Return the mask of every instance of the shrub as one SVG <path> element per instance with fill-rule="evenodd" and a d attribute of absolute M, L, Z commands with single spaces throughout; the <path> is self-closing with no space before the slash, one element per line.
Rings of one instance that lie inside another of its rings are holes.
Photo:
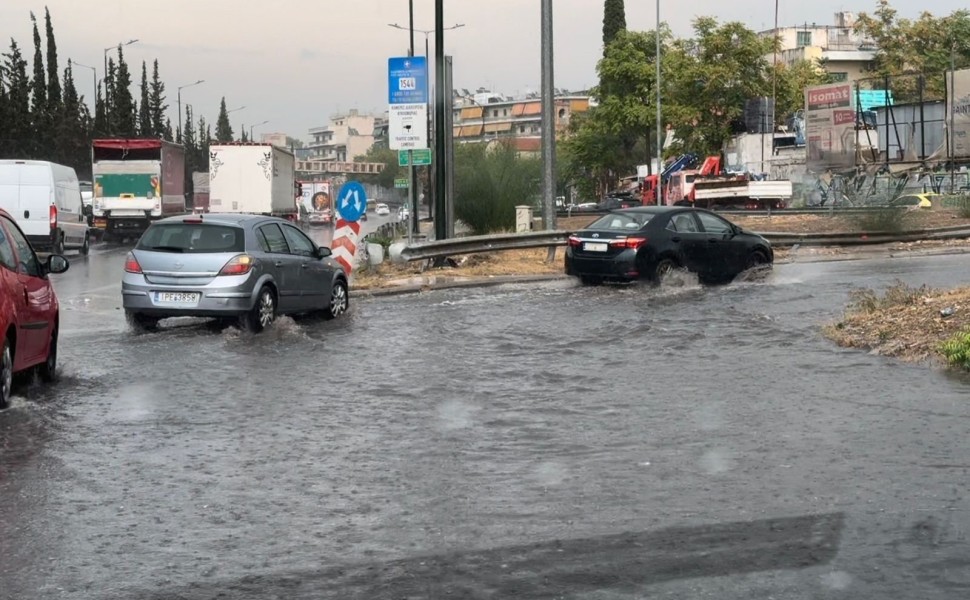
<path fill-rule="evenodd" d="M 910 219 L 912 212 L 904 208 L 873 208 L 865 212 L 852 215 L 848 217 L 852 224 L 860 231 L 871 233 L 896 233 L 904 231 Z"/>
<path fill-rule="evenodd" d="M 867 288 L 849 291 L 849 308 L 850 312 L 872 313 L 880 309 L 918 305 L 932 291 L 925 285 L 915 288 L 908 285 L 900 280 L 896 280 L 892 285 L 887 288 L 882 297 L 872 290 Z"/>
<path fill-rule="evenodd" d="M 953 336 L 944 342 L 940 347 L 940 351 L 950 366 L 970 371 L 970 330 L 965 330 Z"/>
<path fill-rule="evenodd" d="M 500 143 L 490 147 L 486 144 L 466 144 L 456 148 L 455 165 L 455 217 L 477 234 L 513 230 L 515 225 L 515 206 L 531 203 L 539 189 L 541 165 L 537 159 L 519 156 L 509 143 Z"/>

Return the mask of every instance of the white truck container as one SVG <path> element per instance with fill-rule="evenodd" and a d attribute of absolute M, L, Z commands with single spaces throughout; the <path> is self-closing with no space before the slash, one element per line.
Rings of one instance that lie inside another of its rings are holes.
<path fill-rule="evenodd" d="M 703 208 L 722 208 L 777 209 L 786 207 L 791 200 L 793 192 L 792 182 L 788 180 L 761 181 L 737 180 L 718 181 L 714 180 L 707 181 L 697 180 L 694 184 L 693 193 L 694 205 Z"/>
<path fill-rule="evenodd" d="M 11 159 L 0 161 L 0 206 L 12 216 L 36 250 L 61 254 L 67 249 L 77 249 L 87 255 L 90 244 L 88 220 L 84 212 L 79 182 L 74 168 L 45 161 Z"/>
<path fill-rule="evenodd" d="M 214 213 L 243 213 L 273 215 L 295 220 L 299 216 L 295 184 L 295 157 L 289 150 L 269 144 L 251 143 L 211 145 L 209 149 L 209 210 Z"/>

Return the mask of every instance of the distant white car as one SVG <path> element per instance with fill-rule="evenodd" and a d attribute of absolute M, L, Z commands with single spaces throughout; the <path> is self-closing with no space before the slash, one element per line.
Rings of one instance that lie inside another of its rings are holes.
<path fill-rule="evenodd" d="M 404 221 L 410 218 L 409 210 L 406 206 L 402 206 L 398 212 L 398 221 Z"/>
<path fill-rule="evenodd" d="M 378 216 L 386 216 L 390 215 L 390 210 L 388 205 L 382 203 L 376 205 L 375 210 L 375 214 Z"/>

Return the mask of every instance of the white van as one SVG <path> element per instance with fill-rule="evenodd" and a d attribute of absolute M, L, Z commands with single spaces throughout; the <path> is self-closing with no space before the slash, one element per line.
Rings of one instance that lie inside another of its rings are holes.
<path fill-rule="evenodd" d="M 78 178 L 73 168 L 45 161 L 0 159 L 0 208 L 4 209 L 14 218 L 36 250 L 61 254 L 66 249 L 78 249 L 83 254 L 87 254 L 90 246 L 89 228 L 82 201 Z"/>

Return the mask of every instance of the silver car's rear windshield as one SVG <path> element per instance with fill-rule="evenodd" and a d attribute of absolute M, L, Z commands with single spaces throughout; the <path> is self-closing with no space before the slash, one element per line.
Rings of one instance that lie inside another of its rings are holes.
<path fill-rule="evenodd" d="M 224 225 L 197 223 L 167 223 L 152 225 L 141 238 L 136 249 L 140 250 L 181 253 L 204 253 L 243 252 L 245 248 L 245 237 L 243 228 Z"/>
<path fill-rule="evenodd" d="M 654 215 L 652 213 L 638 212 L 632 212 L 630 213 L 612 213 L 604 216 L 591 223 L 586 229 L 610 230 L 623 231 L 633 231 L 638 230 L 644 226 Z"/>

